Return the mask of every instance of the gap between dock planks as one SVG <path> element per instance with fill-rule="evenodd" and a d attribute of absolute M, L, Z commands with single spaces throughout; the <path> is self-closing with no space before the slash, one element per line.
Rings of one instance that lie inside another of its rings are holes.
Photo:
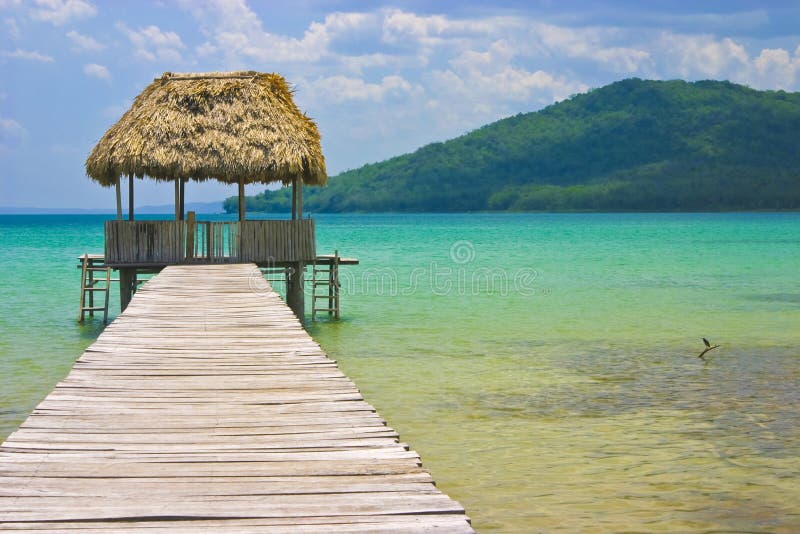
<path fill-rule="evenodd" d="M 415 452 L 408 449 L 360 394 L 357 388 L 322 351 L 253 264 L 167 267 L 138 291 L 129 306 L 80 357 L 71 371 L 0 448 L 0 530 L 47 532 L 200 532 L 473 532 L 462 506 L 438 490 Z"/>

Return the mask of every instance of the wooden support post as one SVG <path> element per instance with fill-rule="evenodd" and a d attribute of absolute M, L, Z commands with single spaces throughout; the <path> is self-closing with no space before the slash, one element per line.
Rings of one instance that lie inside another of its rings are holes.
<path fill-rule="evenodd" d="M 340 318 L 340 293 L 339 270 L 339 262 L 340 258 L 338 253 L 338 249 L 335 249 L 334 256 L 331 267 L 332 273 L 332 284 L 334 299 L 334 318 L 339 321 Z"/>
<path fill-rule="evenodd" d="M 131 299 L 136 278 L 136 268 L 120 268 L 119 271 L 120 305 L 120 311 L 123 312 L 129 304 Z"/>
<path fill-rule="evenodd" d="M 179 213 L 179 220 L 184 220 L 185 206 L 185 181 L 182 177 L 179 181 L 180 186 Z"/>
<path fill-rule="evenodd" d="M 239 217 L 238 221 L 244 221 L 246 213 L 245 192 L 244 183 L 243 179 L 240 178 L 238 186 L 238 194 L 239 200 L 238 205 Z"/>
<path fill-rule="evenodd" d="M 86 276 L 88 264 L 88 254 L 84 254 L 81 259 L 81 265 L 82 269 L 81 276 L 81 291 L 79 305 L 80 310 L 78 320 L 79 323 L 83 323 L 84 319 L 85 295 L 85 286 Z"/>
<path fill-rule="evenodd" d="M 120 177 L 117 177 L 115 185 L 116 195 L 116 206 L 117 220 L 122 220 L 122 213 L 121 192 Z"/>
<path fill-rule="evenodd" d="M 129 178 L 129 190 L 128 194 L 129 198 L 128 199 L 129 207 L 128 220 L 134 220 L 134 177 L 131 173 L 128 178 Z"/>
<path fill-rule="evenodd" d="M 187 261 L 193 259 L 194 255 L 196 228 L 195 211 L 189 211 L 187 215 L 186 230 L 186 245 L 185 258 Z"/>
<path fill-rule="evenodd" d="M 111 268 L 106 266 L 106 272 L 105 270 L 106 277 L 105 281 L 104 310 L 103 323 L 107 324 L 108 319 L 109 299 L 110 288 L 111 280 Z"/>
<path fill-rule="evenodd" d="M 179 180 L 175 180 L 174 185 L 174 208 L 175 220 L 178 221 L 180 220 L 180 187 Z"/>
<path fill-rule="evenodd" d="M 339 281 L 338 277 L 339 269 L 339 260 L 338 249 L 334 251 L 334 255 L 331 257 L 328 272 L 328 315 L 333 317 L 338 320 L 340 318 L 339 305 Z"/>
<path fill-rule="evenodd" d="M 334 304 L 334 292 L 335 274 L 334 272 L 335 258 L 332 258 L 328 267 L 328 312 L 328 316 L 331 316 L 335 307 Z M 335 255 L 339 252 L 335 252 Z"/>
<path fill-rule="evenodd" d="M 292 180 L 292 220 L 297 219 L 297 175 Z"/>
<path fill-rule="evenodd" d="M 297 179 L 297 219 L 302 221 L 303 215 L 303 204 L 302 193 L 303 183 L 302 179 Z"/>
<path fill-rule="evenodd" d="M 286 294 L 287 294 L 287 304 L 301 322 L 304 320 L 304 307 L 305 303 L 304 288 L 304 272 L 305 264 L 302 262 L 297 262 L 292 264 L 293 271 L 288 279 Z"/>
<path fill-rule="evenodd" d="M 94 288 L 95 285 L 94 270 L 93 271 L 94 265 L 90 259 L 89 264 L 88 279 L 87 287 Z M 89 313 L 90 317 L 94 317 L 94 290 L 90 290 L 88 295 L 89 307 Z"/>
<path fill-rule="evenodd" d="M 180 214 L 181 204 L 181 184 L 178 183 L 178 180 L 175 180 L 175 220 L 180 222 L 181 218 Z"/>

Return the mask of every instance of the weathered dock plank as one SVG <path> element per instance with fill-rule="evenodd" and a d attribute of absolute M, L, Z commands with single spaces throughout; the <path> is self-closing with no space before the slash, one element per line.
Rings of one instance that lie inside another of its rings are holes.
<path fill-rule="evenodd" d="M 419 459 L 363 398 L 356 387 L 321 350 L 253 265 L 170 266 L 143 286 L 125 311 L 78 360 L 70 373 L 0 447 L 0 530 L 35 532 L 119 531 L 174 532 L 224 531 L 234 532 L 473 532 L 461 505 L 439 491 Z"/>

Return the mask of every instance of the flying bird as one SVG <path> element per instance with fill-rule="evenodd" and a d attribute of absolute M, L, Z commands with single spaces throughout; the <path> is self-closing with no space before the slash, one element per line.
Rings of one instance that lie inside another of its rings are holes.
<path fill-rule="evenodd" d="M 700 353 L 698 357 L 705 360 L 704 356 L 706 353 L 720 346 L 719 344 L 712 345 L 706 338 L 702 338 L 704 344 L 706 348 Z"/>

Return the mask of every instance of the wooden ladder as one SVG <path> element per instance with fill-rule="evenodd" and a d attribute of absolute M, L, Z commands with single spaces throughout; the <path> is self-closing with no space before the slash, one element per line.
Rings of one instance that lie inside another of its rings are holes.
<path fill-rule="evenodd" d="M 104 258 L 95 255 L 83 254 L 80 258 L 82 271 L 81 278 L 80 308 L 78 322 L 83 323 L 87 312 L 92 318 L 95 311 L 103 311 L 103 324 L 107 323 L 108 315 L 110 286 L 112 281 L 111 276 L 111 268 L 105 265 Z M 95 306 L 95 292 L 100 292 L 103 299 L 103 306 Z"/>
<path fill-rule="evenodd" d="M 324 312 L 338 320 L 340 317 L 340 286 L 338 273 L 339 269 L 339 258 L 337 249 L 332 257 L 316 258 L 313 264 L 312 285 L 312 321 L 315 321 L 317 313 Z M 327 307 L 318 307 L 317 301 L 321 299 L 327 299 Z M 324 261 L 320 267 L 320 260 Z"/>

